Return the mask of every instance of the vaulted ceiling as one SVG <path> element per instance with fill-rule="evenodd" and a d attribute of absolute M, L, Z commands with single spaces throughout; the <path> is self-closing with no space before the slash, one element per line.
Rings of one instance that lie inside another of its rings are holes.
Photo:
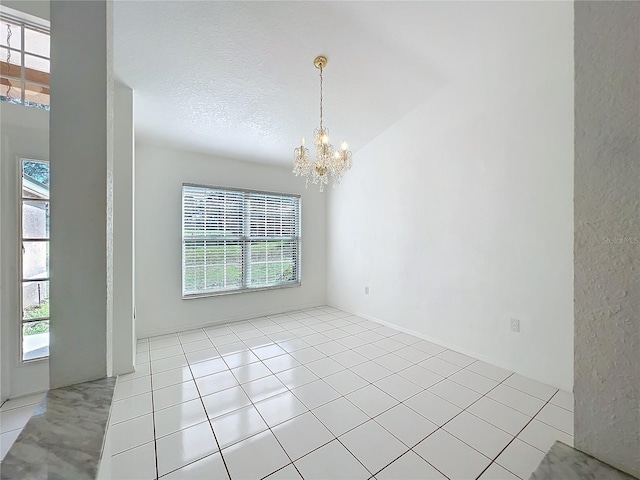
<path fill-rule="evenodd" d="M 304 135 L 309 140 L 319 120 L 319 77 L 311 61 L 321 53 L 330 60 L 324 74 L 324 121 L 336 146 L 346 139 L 354 153 L 455 78 L 473 80 L 500 62 L 509 62 L 517 58 L 519 46 L 511 34 L 527 28 L 545 28 L 536 24 L 536 12 L 541 11 L 540 3 L 502 2 L 357 2 L 117 1 L 114 8 L 114 65 L 116 78 L 135 90 L 135 125 L 140 134 L 226 157 L 285 165 L 291 162 L 293 149 Z"/>

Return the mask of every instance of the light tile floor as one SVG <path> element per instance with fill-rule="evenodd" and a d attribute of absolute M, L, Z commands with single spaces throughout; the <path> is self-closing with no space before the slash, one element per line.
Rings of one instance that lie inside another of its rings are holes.
<path fill-rule="evenodd" d="M 44 392 L 5 401 L 0 407 L 0 464 L 6 454 L 44 397 Z"/>
<path fill-rule="evenodd" d="M 572 395 L 393 329 L 327 306 L 139 340 L 136 372 L 118 378 L 108 433 L 111 446 L 111 479 L 190 479 L 213 478 L 254 479 L 302 479 L 412 479 L 527 479 L 556 439 L 572 445 Z"/>

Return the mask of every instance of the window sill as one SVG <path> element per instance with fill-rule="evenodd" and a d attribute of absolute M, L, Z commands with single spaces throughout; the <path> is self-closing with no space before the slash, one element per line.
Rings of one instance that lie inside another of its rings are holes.
<path fill-rule="evenodd" d="M 301 286 L 301 282 L 296 282 L 289 284 L 265 287 L 253 288 L 246 288 L 233 290 L 229 290 L 217 292 L 207 292 L 184 295 L 182 297 L 183 300 L 189 300 L 193 299 L 211 297 L 231 295 L 246 293 L 265 291 L 274 290 L 284 289 Z"/>
<path fill-rule="evenodd" d="M 33 365 L 38 363 L 49 362 L 49 356 L 45 356 L 47 357 L 40 357 L 32 359 L 22 360 L 19 361 L 19 365 L 17 366 L 26 366 Z"/>

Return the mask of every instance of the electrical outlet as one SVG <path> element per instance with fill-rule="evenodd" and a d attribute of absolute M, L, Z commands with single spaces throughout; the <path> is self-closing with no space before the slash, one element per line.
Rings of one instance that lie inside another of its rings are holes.
<path fill-rule="evenodd" d="M 511 318 L 513 319 L 510 320 L 510 328 L 511 332 L 514 332 L 519 333 L 520 331 L 520 320 Z"/>
<path fill-rule="evenodd" d="M 370 290 L 369 286 L 365 286 L 364 289 L 364 291 L 365 295 L 369 295 L 370 291 Z"/>

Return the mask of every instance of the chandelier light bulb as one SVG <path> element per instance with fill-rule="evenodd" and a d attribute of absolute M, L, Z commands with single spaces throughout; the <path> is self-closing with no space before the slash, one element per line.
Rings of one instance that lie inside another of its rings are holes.
<path fill-rule="evenodd" d="M 314 59 L 314 66 L 320 70 L 320 126 L 314 130 L 313 140 L 316 150 L 315 161 L 310 160 L 309 150 L 305 147 L 305 138 L 301 137 L 301 146 L 294 149 L 293 172 L 296 176 L 306 177 L 306 186 L 310 182 L 318 185 L 321 193 L 329 182 L 329 177 L 333 179 L 334 186 L 339 183 L 342 176 L 350 169 L 352 164 L 351 155 L 345 140 L 342 144 L 341 150 L 337 150 L 329 143 L 328 128 L 323 125 L 323 70 L 327 64 L 327 59 L 323 56 L 319 56 Z"/>

